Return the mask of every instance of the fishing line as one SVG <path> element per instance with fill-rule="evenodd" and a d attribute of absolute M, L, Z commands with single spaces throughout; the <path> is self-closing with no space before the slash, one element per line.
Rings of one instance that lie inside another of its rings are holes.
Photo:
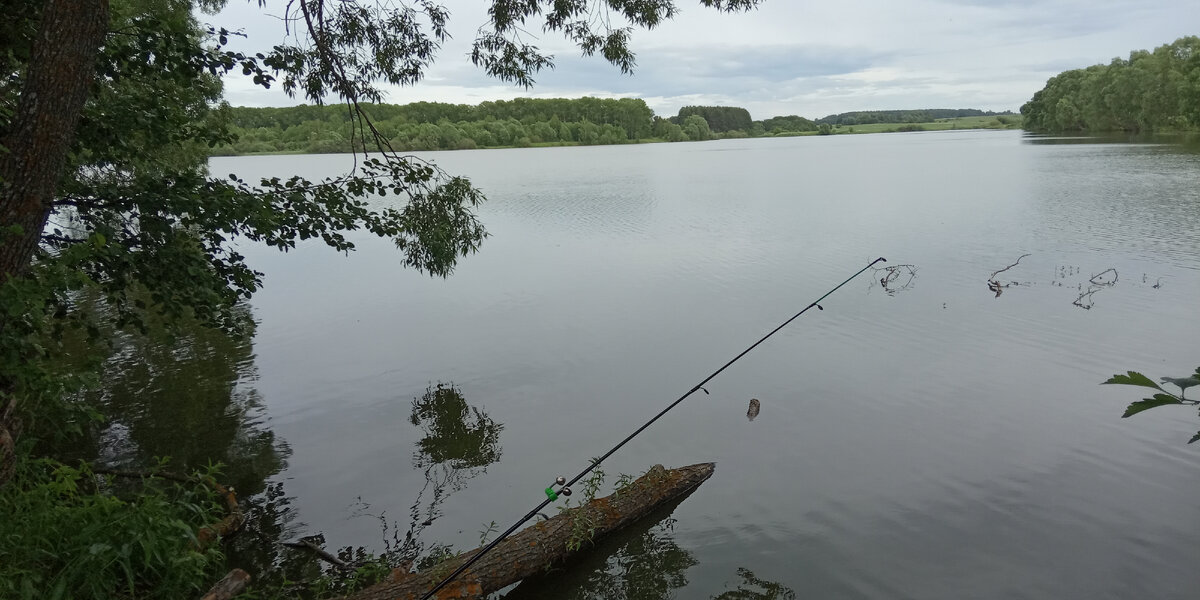
<path fill-rule="evenodd" d="M 572 492 L 570 486 L 576 483 L 618 450 L 649 427 L 668 412 L 697 391 L 701 390 L 708 394 L 703 386 L 783 328 L 812 308 L 823 310 L 819 303 L 858 276 L 878 263 L 887 261 L 881 257 L 871 262 L 782 323 L 705 378 L 601 456 L 591 461 L 589 465 L 569 481 L 560 476 L 556 479 L 554 484 L 544 490 L 547 497 L 536 507 L 516 522 L 422 596 L 421 600 L 427 600 L 431 597 L 533 517 L 557 498 L 559 494 L 570 496 Z M 553 489 L 553 485 L 561 486 L 557 492 Z"/>

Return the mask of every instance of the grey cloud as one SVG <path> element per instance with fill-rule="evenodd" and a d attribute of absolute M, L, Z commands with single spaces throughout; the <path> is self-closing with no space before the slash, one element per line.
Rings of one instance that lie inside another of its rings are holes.
<path fill-rule="evenodd" d="M 637 72 L 630 78 L 599 57 L 584 58 L 549 35 L 538 42 L 555 51 L 557 68 L 540 74 L 532 91 L 506 87 L 471 65 L 466 55 L 486 2 L 453 0 L 453 39 L 448 42 L 423 83 L 393 92 L 391 101 L 461 100 L 464 88 L 503 95 L 574 96 L 584 93 L 640 96 L 662 114 L 689 103 L 725 103 L 748 107 L 757 119 L 785 113 L 817 116 L 846 110 L 962 106 L 1015 110 L 1053 74 L 1128 55 L 1130 50 L 1153 47 L 1195 31 L 1200 19 L 1195 0 L 913 0 L 902 5 L 889 0 L 864 0 L 843 9 L 832 5 L 769 0 L 750 16 L 693 18 L 694 2 L 674 26 L 634 34 L 633 48 L 638 54 Z M 237 11 L 208 21 L 245 26 L 259 45 L 270 45 L 283 36 L 279 21 L 264 20 L 255 6 L 234 1 L 228 10 Z M 231 81 L 228 97 L 234 104 L 298 104 L 278 94 L 263 94 Z M 852 77 L 863 72 L 883 72 L 891 78 Z"/>

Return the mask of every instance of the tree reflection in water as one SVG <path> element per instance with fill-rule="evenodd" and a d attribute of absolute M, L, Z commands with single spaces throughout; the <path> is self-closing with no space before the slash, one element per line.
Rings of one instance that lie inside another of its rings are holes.
<path fill-rule="evenodd" d="M 680 590 L 688 585 L 687 570 L 699 564 L 692 552 L 678 545 L 674 539 L 674 519 L 670 516 L 686 495 L 660 507 L 633 525 L 596 541 L 596 545 L 566 565 L 557 565 L 543 575 L 525 580 L 503 596 L 504 600 L 531 600 L 545 598 L 564 600 L 661 600 L 678 597 Z M 737 588 L 712 596 L 713 600 L 794 600 L 796 593 L 786 586 L 758 578 L 749 569 L 739 568 L 738 575 L 744 580 Z"/>
<path fill-rule="evenodd" d="M 758 578 L 753 572 L 745 568 L 738 568 L 737 572 L 743 581 L 735 590 L 728 590 L 712 597 L 712 600 L 794 600 L 796 596 L 795 592 L 787 586 Z"/>
<path fill-rule="evenodd" d="M 186 322 L 167 332 L 152 323 L 147 333 L 109 332 L 112 348 L 103 364 L 98 387 L 83 393 L 82 401 L 98 410 L 105 420 L 86 434 L 83 441 L 62 452 L 63 456 L 92 460 L 104 467 L 139 470 L 157 467 L 159 457 L 170 457 L 165 470 L 182 473 L 211 464 L 221 463 L 220 481 L 236 491 L 248 520 L 245 529 L 224 544 L 229 564 L 246 569 L 257 577 L 286 566 L 295 580 L 302 569 L 314 570 L 303 562 L 279 552 L 278 541 L 295 535 L 291 500 L 274 478 L 284 470 L 291 449 L 268 428 L 264 400 L 255 386 L 258 376 L 253 354 L 253 333 L 234 334 Z M 86 356 L 97 350 L 97 346 L 78 339 L 74 356 Z M 107 310 L 101 302 L 91 297 L 80 300 L 88 310 Z"/>
<path fill-rule="evenodd" d="M 525 580 L 504 596 L 504 600 L 530 600 L 542 598 L 554 598 L 562 600 L 638 599 L 655 600 L 674 597 L 675 591 L 687 585 L 686 571 L 698 563 L 692 553 L 676 544 L 672 536 L 675 520 L 669 516 L 683 499 L 679 498 L 657 509 L 631 526 L 596 540 L 596 545 L 566 565 L 557 565 L 543 575 Z"/>
<path fill-rule="evenodd" d="M 384 533 L 384 559 L 394 567 L 407 567 L 433 554 L 435 559 L 441 556 L 448 548 L 436 544 L 430 545 L 420 539 L 421 533 L 442 516 L 441 505 L 452 494 L 466 487 L 468 480 L 486 472 L 486 468 L 499 460 L 502 452 L 499 439 L 503 426 L 477 407 L 470 406 L 456 385 L 442 382 L 428 387 L 422 398 L 413 399 L 410 422 L 426 434 L 417 442 L 413 457 L 413 468 L 424 471 L 425 483 L 414 499 L 409 510 L 410 524 L 405 532 L 389 523 L 384 515 L 372 515 L 379 519 Z M 341 548 L 338 556 L 353 561 L 365 556 L 365 547 Z M 370 505 L 362 503 L 358 514 L 370 514 Z"/>
<path fill-rule="evenodd" d="M 236 335 L 185 322 L 170 333 L 152 328 L 149 334 L 116 333 L 112 335 L 113 350 L 104 364 L 99 387 L 85 393 L 84 402 L 98 409 L 106 420 L 74 452 L 81 458 L 97 460 L 102 466 L 138 469 L 157 464 L 156 457 L 170 457 L 169 470 L 184 472 L 218 462 L 223 464 L 223 479 L 243 496 L 262 493 L 268 478 L 284 469 L 290 449 L 265 426 L 266 416 L 262 398 L 253 385 L 257 378 L 251 334 Z"/>
<path fill-rule="evenodd" d="M 236 489 L 249 519 L 246 528 L 225 546 L 229 564 L 252 572 L 260 589 L 283 589 L 284 582 L 313 580 L 323 569 L 310 554 L 289 549 L 279 544 L 303 533 L 279 476 L 291 450 L 267 428 L 264 401 L 253 385 L 257 379 L 251 335 L 238 336 L 198 326 L 184 327 L 170 334 L 117 334 L 98 389 L 88 393 L 86 401 L 99 408 L 106 421 L 70 453 L 80 458 L 96 459 L 105 466 L 135 469 L 156 465 L 156 457 L 171 456 L 170 470 L 182 471 L 220 461 L 224 480 Z M 446 551 L 446 547 L 421 540 L 421 534 L 442 515 L 441 504 L 501 458 L 500 434 L 504 427 L 477 406 L 471 406 L 454 383 L 437 383 L 413 400 L 410 421 L 423 432 L 412 454 L 412 467 L 423 472 L 425 481 L 410 505 L 408 527 L 403 530 L 383 519 L 384 559 L 392 566 L 429 563 Z M 660 508 L 635 525 L 600 540 L 578 560 L 521 583 L 504 598 L 666 599 L 688 584 L 686 573 L 698 560 L 673 540 L 671 514 L 678 501 Z M 795 594 L 782 585 L 758 579 L 750 570 L 738 569 L 744 583 L 713 598 L 720 600 L 790 600 Z M 339 554 L 350 561 L 366 556 L 367 547 L 344 548 Z"/>

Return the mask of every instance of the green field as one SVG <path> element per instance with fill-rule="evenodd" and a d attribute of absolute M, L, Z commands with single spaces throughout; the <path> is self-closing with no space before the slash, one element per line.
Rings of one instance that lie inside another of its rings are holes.
<path fill-rule="evenodd" d="M 832 132 L 839 134 L 846 133 L 885 133 L 911 131 L 929 131 L 963 129 L 1020 129 L 1022 125 L 1022 117 L 1018 115 L 1000 115 L 996 116 L 987 116 L 965 117 L 949 119 L 940 119 L 932 122 L 918 123 L 889 123 L 863 124 L 851 126 L 836 126 Z"/>

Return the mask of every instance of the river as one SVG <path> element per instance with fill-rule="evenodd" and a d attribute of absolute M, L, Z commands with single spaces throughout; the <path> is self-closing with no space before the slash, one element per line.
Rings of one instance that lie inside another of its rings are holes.
<path fill-rule="evenodd" d="M 217 377 L 231 395 L 222 418 L 252 422 L 227 435 L 236 468 L 259 475 L 242 486 L 268 505 L 266 531 L 292 536 L 323 532 L 329 547 L 359 546 L 380 552 L 412 526 L 426 552 L 434 542 L 474 548 L 493 521 L 502 529 L 537 504 L 556 475 L 570 476 L 752 342 L 878 256 L 903 267 L 883 286 L 887 272 L 869 270 L 737 363 L 606 462 L 605 494 L 621 473 L 638 475 L 650 466 L 716 461 L 716 474 L 664 519 L 601 545 L 592 557 L 512 592 L 511 598 L 703 598 L 754 590 L 762 597 L 837 598 L 1191 598 L 1200 592 L 1200 444 L 1186 444 L 1200 427 L 1195 409 L 1170 405 L 1121 420 L 1126 404 L 1146 396 L 1137 388 L 1099 385 L 1113 374 L 1135 369 L 1152 377 L 1189 375 L 1200 362 L 1200 153 L 1179 145 L 1030 137 L 1019 132 L 952 131 L 424 154 L 451 173 L 469 176 L 490 198 L 478 213 L 492 235 L 444 281 L 406 270 L 391 243 L 357 235 L 358 250 L 345 256 L 309 242 L 286 254 L 244 246 L 266 283 L 251 303 L 258 334 Z M 213 173 L 243 176 L 338 175 L 350 164 L 346 155 L 212 158 Z M 747 420 L 749 398 L 760 399 L 761 415 Z"/>

